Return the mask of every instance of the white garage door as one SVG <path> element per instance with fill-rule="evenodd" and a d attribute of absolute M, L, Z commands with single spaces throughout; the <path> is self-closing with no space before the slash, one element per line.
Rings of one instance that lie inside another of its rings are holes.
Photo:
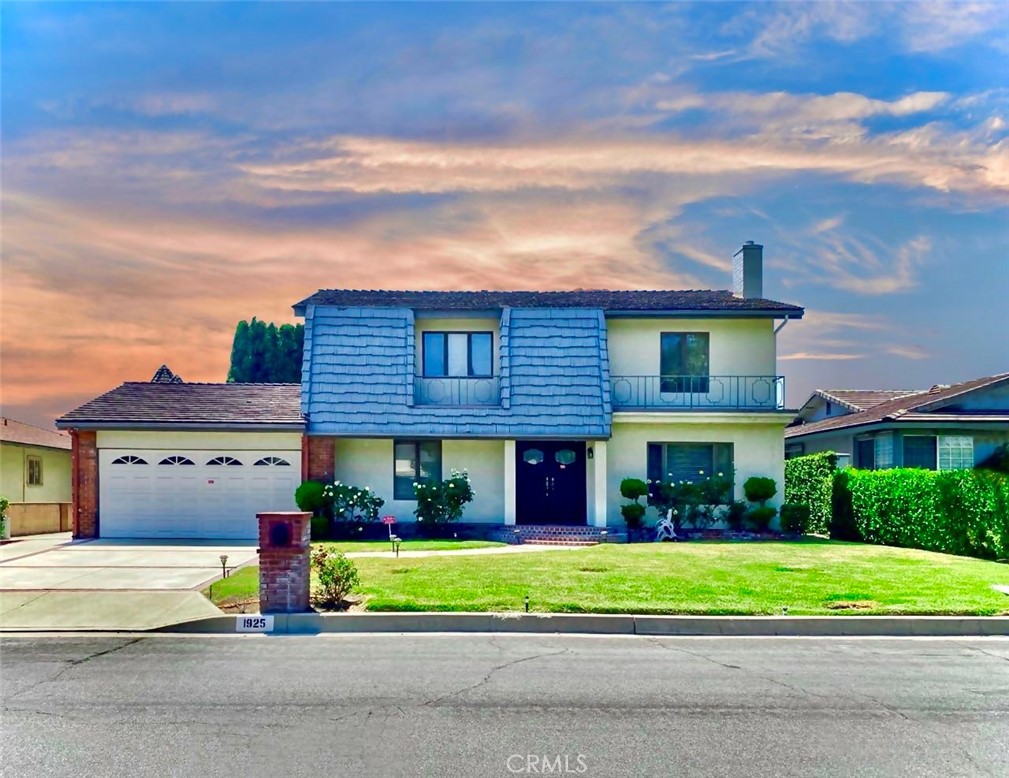
<path fill-rule="evenodd" d="M 256 539 L 258 532 L 256 513 L 275 510 L 295 511 L 294 492 L 300 482 L 300 451 L 192 451 L 102 449 L 99 453 L 99 535 L 104 538 L 197 538 Z"/>

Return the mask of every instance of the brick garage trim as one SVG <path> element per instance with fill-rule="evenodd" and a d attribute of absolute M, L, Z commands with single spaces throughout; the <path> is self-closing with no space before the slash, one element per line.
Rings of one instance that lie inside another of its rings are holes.
<path fill-rule="evenodd" d="M 303 440 L 303 453 L 302 474 L 304 479 L 330 482 L 334 479 L 335 467 L 335 446 L 336 438 L 331 436 L 312 436 L 304 435 Z"/>
<path fill-rule="evenodd" d="M 72 525 L 74 538 L 99 538 L 98 466 L 97 431 L 71 430 L 72 454 Z"/>

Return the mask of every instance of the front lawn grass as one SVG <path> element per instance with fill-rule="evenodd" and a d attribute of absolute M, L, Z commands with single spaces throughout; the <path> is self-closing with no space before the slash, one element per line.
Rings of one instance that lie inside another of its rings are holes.
<path fill-rule="evenodd" d="M 579 550 L 497 555 L 387 559 L 371 558 L 356 559 L 366 608 L 372 611 L 521 611 L 528 593 L 532 612 L 745 615 L 778 614 L 785 605 L 790 615 L 854 614 L 987 615 L 1009 613 L 1009 598 L 989 588 L 994 583 L 1009 584 L 1009 565 L 924 551 L 809 539 L 801 542 L 697 542 L 670 544 L 603 545 Z M 246 568 L 227 580 L 236 586 L 239 576 L 247 576 L 245 594 L 254 596 L 257 583 L 255 568 Z M 214 600 L 219 601 L 219 583 L 214 586 Z"/>

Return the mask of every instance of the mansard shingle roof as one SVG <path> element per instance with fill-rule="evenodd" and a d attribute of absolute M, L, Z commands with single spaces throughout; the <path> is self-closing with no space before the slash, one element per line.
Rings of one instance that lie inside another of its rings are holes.
<path fill-rule="evenodd" d="M 802 307 L 766 299 L 743 299 L 723 290 L 595 290 L 547 291 L 429 291 L 324 289 L 295 304 L 295 312 L 303 316 L 307 306 L 411 308 L 417 310 L 493 310 L 505 307 L 518 308 L 594 308 L 606 311 L 649 312 L 691 311 L 743 315 L 773 315 L 800 318 L 804 312 Z"/>

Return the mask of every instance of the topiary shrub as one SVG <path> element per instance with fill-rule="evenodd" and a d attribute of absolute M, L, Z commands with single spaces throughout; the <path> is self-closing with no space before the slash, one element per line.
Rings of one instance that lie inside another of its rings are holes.
<path fill-rule="evenodd" d="M 317 481 L 310 480 L 302 482 L 297 488 L 295 492 L 295 501 L 301 511 L 309 512 L 316 514 L 329 502 L 324 493 L 325 489 L 325 485 Z"/>
<path fill-rule="evenodd" d="M 786 503 L 781 506 L 780 515 L 780 525 L 782 532 L 797 535 L 803 535 L 807 533 L 810 522 L 811 515 L 809 506 L 791 503 Z"/>
<path fill-rule="evenodd" d="M 831 499 L 833 480 L 837 467 L 837 455 L 833 452 L 821 452 L 785 460 L 785 473 L 784 502 L 809 506 L 810 518 L 806 531 L 811 532 L 826 533 L 831 519 Z"/>
<path fill-rule="evenodd" d="M 752 529 L 757 532 L 766 532 L 777 513 L 777 509 L 772 506 L 758 506 L 749 510 L 746 517 L 747 521 Z"/>
<path fill-rule="evenodd" d="M 313 594 L 316 603 L 323 607 L 334 608 L 339 607 L 345 598 L 359 583 L 359 576 L 353 561 L 347 558 L 342 552 L 330 551 L 324 548 L 320 548 L 312 552 L 311 563 L 318 584 Z"/>
<path fill-rule="evenodd" d="M 777 493 L 776 483 L 773 479 L 768 477 L 752 476 L 745 481 L 744 486 L 744 490 L 747 500 L 759 503 L 763 507 L 768 500 L 774 497 Z"/>
<path fill-rule="evenodd" d="M 621 506 L 621 513 L 628 529 L 634 530 L 642 528 L 646 511 L 646 506 L 640 503 L 639 499 L 648 495 L 649 487 L 645 481 L 637 478 L 625 478 L 621 481 L 620 488 L 621 494 L 624 498 L 634 501 L 629 504 Z"/>

